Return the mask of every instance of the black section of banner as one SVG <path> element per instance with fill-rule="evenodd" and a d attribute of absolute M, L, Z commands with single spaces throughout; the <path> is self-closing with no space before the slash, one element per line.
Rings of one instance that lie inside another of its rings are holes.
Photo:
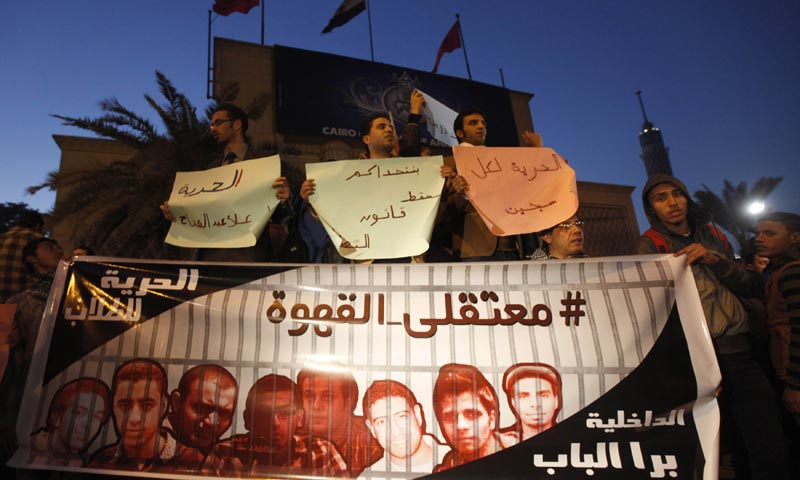
<path fill-rule="evenodd" d="M 122 333 L 184 302 L 222 290 L 238 286 L 262 278 L 298 268 L 298 265 L 257 265 L 243 264 L 234 268 L 230 265 L 212 265 L 188 262 L 180 263 L 149 263 L 145 261 L 107 263 L 103 262 L 76 261 L 69 268 L 53 330 L 43 382 L 47 382 L 75 361 Z M 107 314 L 105 319 L 95 318 L 103 315 L 89 311 L 93 304 L 98 305 Z M 130 314 L 135 316 L 135 320 L 125 320 L 122 316 L 129 312 L 129 305 L 137 305 Z M 180 285 L 183 273 L 183 288 L 168 289 L 164 285 Z M 194 280 L 197 284 L 193 290 L 188 288 Z M 82 312 L 83 318 L 78 318 L 74 312 Z"/>
<path fill-rule="evenodd" d="M 697 396 L 695 375 L 691 363 L 688 347 L 677 309 L 674 305 L 670 316 L 654 346 L 638 367 L 607 393 L 582 410 L 546 431 L 521 443 L 484 458 L 423 478 L 430 479 L 498 478 L 509 479 L 612 479 L 616 480 L 650 479 L 655 463 L 670 454 L 681 460 L 673 474 L 667 472 L 660 478 L 700 479 L 705 462 L 691 411 L 693 403 Z M 587 418 L 615 419 L 621 410 L 629 419 L 634 412 L 641 421 L 645 410 L 650 410 L 657 415 L 681 408 L 685 410 L 685 426 L 664 426 L 645 428 L 617 428 L 612 433 L 600 428 L 587 428 Z M 597 458 L 598 443 L 603 443 L 607 452 L 611 443 L 616 443 L 620 453 L 621 469 L 609 464 L 605 467 L 574 467 L 576 457 L 570 454 L 572 444 L 580 444 L 580 461 L 585 454 Z M 544 468 L 534 466 L 534 457 L 538 453 L 545 461 L 554 463 L 562 454 L 569 458 L 568 464 L 562 467 Z M 633 452 L 638 449 L 642 454 L 637 460 Z"/>

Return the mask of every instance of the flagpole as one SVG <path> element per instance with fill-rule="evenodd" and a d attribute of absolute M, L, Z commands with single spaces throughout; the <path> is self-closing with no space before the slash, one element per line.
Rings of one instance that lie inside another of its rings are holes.
<path fill-rule="evenodd" d="M 504 88 L 506 87 L 504 78 L 503 69 L 501 68 L 499 68 L 499 72 L 500 74 L 502 87 Z"/>
<path fill-rule="evenodd" d="M 212 11 L 208 9 L 208 29 L 207 52 L 207 99 L 213 98 L 210 93 L 211 79 L 211 27 L 212 15 Z"/>
<path fill-rule="evenodd" d="M 368 17 L 369 34 L 370 42 L 371 61 L 374 62 L 374 58 L 373 39 L 371 21 L 370 3 L 369 0 L 365 0 Z"/>
<path fill-rule="evenodd" d="M 263 47 L 264 43 L 264 13 L 266 0 L 262 0 L 261 3 L 261 44 Z"/>
<path fill-rule="evenodd" d="M 466 48 L 463 36 L 463 31 L 460 25 L 460 18 L 459 14 L 456 14 L 456 18 L 459 25 L 459 34 L 461 42 L 462 49 L 464 54 L 465 62 L 468 74 L 469 79 L 472 80 L 471 73 L 468 61 L 467 56 Z"/>

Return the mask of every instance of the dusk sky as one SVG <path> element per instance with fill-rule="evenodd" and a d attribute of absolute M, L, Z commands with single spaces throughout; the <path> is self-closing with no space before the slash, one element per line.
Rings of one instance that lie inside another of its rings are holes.
<path fill-rule="evenodd" d="M 640 204 L 640 188 L 647 179 L 638 140 L 643 118 L 634 92 L 641 88 L 648 117 L 664 134 L 674 172 L 694 192 L 706 185 L 719 194 L 724 179 L 751 184 L 760 176 L 781 176 L 785 179 L 768 200 L 769 208 L 800 212 L 800 190 L 797 186 L 800 139 L 800 3 L 796 0 L 678 0 L 663 2 L 549 0 L 477 1 L 371 0 L 371 11 L 375 61 L 430 72 L 440 43 L 459 13 L 473 80 L 500 86 L 502 68 L 507 88 L 535 94 L 530 104 L 535 129 L 542 134 L 544 143 L 569 159 L 580 180 L 636 186 L 633 196 L 641 231 L 647 228 Z M 154 117 L 142 96 L 146 93 L 160 99 L 154 71 L 162 71 L 201 110 L 206 104 L 207 13 L 214 0 L 76 0 L 66 1 L 8 2 L 0 34 L 1 96 L 0 130 L 5 148 L 5 173 L 0 180 L 0 202 L 24 202 L 44 212 L 53 207 L 55 193 L 24 194 L 26 187 L 44 182 L 48 172 L 59 169 L 60 153 L 52 134 L 90 135 L 81 130 L 64 126 L 49 114 L 81 117 L 99 115 L 98 101 L 113 96 L 133 111 Z M 370 60 L 367 12 L 327 35 L 319 34 L 342 0 L 265 1 L 265 44 L 287 46 Z M 261 6 L 246 15 L 214 16 L 211 35 L 256 43 L 260 43 Z M 440 74 L 468 78 L 462 50 L 458 50 L 443 57 Z"/>

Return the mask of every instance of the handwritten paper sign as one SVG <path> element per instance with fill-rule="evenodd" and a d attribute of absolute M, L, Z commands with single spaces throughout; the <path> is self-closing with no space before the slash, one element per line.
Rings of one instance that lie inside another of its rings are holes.
<path fill-rule="evenodd" d="M 428 130 L 432 137 L 447 146 L 455 146 L 459 143 L 457 138 L 453 129 L 454 122 L 457 116 L 456 112 L 434 98 L 418 89 L 425 99 L 425 104 L 422 115 L 425 119 Z"/>
<path fill-rule="evenodd" d="M 508 147 L 454 147 L 453 151 L 458 173 L 466 178 L 470 185 L 467 196 L 494 235 L 504 236 L 541 231 L 571 217 L 578 210 L 578 198 L 575 172 L 556 152 L 548 148 Z"/>
<path fill-rule="evenodd" d="M 170 211 L 177 220 L 173 223 L 164 242 L 182 247 L 241 248 L 255 245 L 258 238 L 278 204 L 272 184 L 280 175 L 280 157 L 276 155 L 231 164 L 203 171 L 177 173 L 169 201 Z"/>
<path fill-rule="evenodd" d="M 441 156 L 367 160 L 350 160 L 310 164 L 306 165 L 307 177 L 315 179 L 317 192 L 309 198 L 338 251 L 345 258 L 356 260 L 396 258 L 418 255 L 427 251 L 444 180 L 440 177 Z"/>

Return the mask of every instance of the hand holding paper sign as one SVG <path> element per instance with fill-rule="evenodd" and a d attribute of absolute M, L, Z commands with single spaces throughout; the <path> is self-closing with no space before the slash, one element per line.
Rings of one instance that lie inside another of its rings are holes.
<path fill-rule="evenodd" d="M 308 179 L 301 188 L 301 196 L 310 201 L 339 253 L 346 258 L 356 260 L 396 258 L 418 255 L 427 250 L 444 181 L 441 170 L 442 156 L 432 157 L 391 158 L 376 160 L 350 160 L 306 165 Z"/>
<path fill-rule="evenodd" d="M 236 248 L 254 246 L 278 203 L 288 201 L 289 191 L 285 178 L 280 176 L 280 158 L 276 155 L 227 165 L 203 171 L 193 172 L 178 172 L 169 201 L 161 205 L 164 216 L 173 221 L 165 242 L 182 247 Z"/>
<path fill-rule="evenodd" d="M 578 210 L 578 200 L 575 173 L 557 153 L 548 148 L 474 147 L 453 147 L 458 172 L 465 180 L 454 183 L 454 188 L 463 188 L 467 196 L 493 234 L 503 236 L 541 231 L 570 217 Z"/>

